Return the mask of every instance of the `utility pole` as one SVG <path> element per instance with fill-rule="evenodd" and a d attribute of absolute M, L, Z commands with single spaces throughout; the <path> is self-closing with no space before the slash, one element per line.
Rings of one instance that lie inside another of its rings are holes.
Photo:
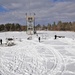
<path fill-rule="evenodd" d="M 36 34 L 35 23 L 35 16 L 36 14 L 34 12 L 34 34 Z"/>

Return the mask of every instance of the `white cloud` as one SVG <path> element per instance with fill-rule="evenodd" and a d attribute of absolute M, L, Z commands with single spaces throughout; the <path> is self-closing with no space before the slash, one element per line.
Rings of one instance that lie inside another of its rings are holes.
<path fill-rule="evenodd" d="M 52 0 L 11 0 L 13 1 L 9 0 L 1 0 L 1 3 L 0 4 L 6 9 L 10 11 L 2 13 L 0 11 L 0 23 L 15 22 L 17 23 L 18 22 L 22 24 L 25 24 L 25 13 L 36 13 L 36 22 L 44 24 L 44 23 L 48 23 L 51 22 L 51 23 L 55 21 L 56 21 L 56 22 L 60 20 L 63 21 L 74 21 L 75 17 L 75 10 L 74 9 L 75 5 L 74 0 L 70 1 L 72 0 L 65 0 L 62 2 L 60 1 L 56 2 L 52 2 Z"/>
<path fill-rule="evenodd" d="M 18 9 L 23 6 L 21 5 L 23 4 L 17 3 L 12 3 L 10 4 L 2 6 L 6 9 L 10 9 L 8 10 L 13 9 Z"/>

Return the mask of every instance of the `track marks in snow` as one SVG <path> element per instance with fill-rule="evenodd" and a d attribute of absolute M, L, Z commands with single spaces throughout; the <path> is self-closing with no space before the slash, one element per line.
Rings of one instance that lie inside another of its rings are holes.
<path fill-rule="evenodd" d="M 58 39 L 57 41 L 56 39 L 56 43 L 54 39 L 52 39 L 49 41 L 45 39 L 45 43 L 44 44 L 44 39 L 41 43 L 37 42 L 34 42 L 34 40 L 30 41 L 32 40 L 28 40 L 22 39 L 22 42 L 18 42 L 17 40 L 17 45 L 14 46 L 9 48 L 10 47 L 2 48 L 1 46 L 0 51 L 0 61 L 1 59 L 0 65 L 1 63 L 0 68 L 0 72 L 4 74 L 2 75 L 65 75 L 69 72 L 65 71 L 67 70 L 66 67 L 65 63 L 66 63 L 65 59 L 67 55 L 67 53 L 65 57 L 64 54 L 64 53 L 54 48 L 56 46 L 65 46 L 66 51 L 67 50 L 69 49 L 68 46 L 72 45 L 72 42 L 67 42 L 69 41 L 66 39 L 67 41 L 64 40 L 62 41 Z M 71 53 L 73 55 L 70 51 L 69 53 Z M 62 42 L 64 41 L 65 41 L 66 42 Z M 68 59 L 67 61 L 69 62 Z M 70 49 L 72 49 L 71 47 Z M 74 46 L 74 43 L 73 44 Z M 74 49 L 73 50 L 74 52 Z M 71 72 L 70 73 L 71 75 Z"/>

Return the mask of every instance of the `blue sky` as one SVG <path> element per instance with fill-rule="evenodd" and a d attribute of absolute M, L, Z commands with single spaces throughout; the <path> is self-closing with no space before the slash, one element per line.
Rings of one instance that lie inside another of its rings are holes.
<path fill-rule="evenodd" d="M 0 7 L 0 12 L 6 12 L 7 10 L 1 6 Z"/>
<path fill-rule="evenodd" d="M 31 14 L 30 13 L 33 15 L 33 13 L 37 14 L 35 16 L 36 20 L 36 24 L 40 23 L 41 24 L 53 23 L 54 21 L 57 22 L 61 20 L 61 21 L 65 22 L 68 21 L 66 22 L 73 21 L 71 22 L 75 21 L 75 0 L 0 0 L 0 24 L 5 23 L 19 23 L 24 25 L 26 24 L 25 17 L 25 13 Z"/>

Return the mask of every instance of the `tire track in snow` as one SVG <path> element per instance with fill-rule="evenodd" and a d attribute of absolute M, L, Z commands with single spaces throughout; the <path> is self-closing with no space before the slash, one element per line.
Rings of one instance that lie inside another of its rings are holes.
<path fill-rule="evenodd" d="M 40 44 L 38 45 L 41 46 L 46 49 L 48 50 L 44 50 L 46 51 L 44 52 L 49 51 L 53 54 L 54 58 L 53 56 L 54 60 L 54 62 L 52 63 L 54 63 L 50 70 L 47 70 L 47 68 L 45 68 L 46 70 L 47 71 L 41 74 L 42 75 L 46 74 L 49 75 L 48 72 L 50 73 L 50 72 L 54 71 L 54 70 L 57 66 L 58 61 L 56 55 L 53 50 L 49 50 L 52 48 L 48 47 L 50 48 L 46 47 L 46 45 L 41 43 L 37 43 L 33 41 L 32 42 L 32 43 L 36 44 Z M 47 62 L 46 61 L 46 63 L 47 63 Z M 47 66 L 47 65 L 46 64 L 46 66 Z"/>
<path fill-rule="evenodd" d="M 60 55 L 57 54 L 59 54 L 53 47 L 49 47 L 51 46 L 47 44 L 47 48 L 45 44 L 39 43 L 38 43 L 31 41 L 30 44 L 31 42 L 34 46 L 36 44 L 38 46 L 42 46 L 46 49 L 48 49 L 44 51 L 48 51 L 48 50 L 52 53 L 54 57 L 53 56 L 54 60 L 54 64 L 50 70 L 46 70 L 48 69 L 46 68 L 45 67 L 46 71 L 44 73 L 40 72 L 39 73 L 40 69 L 39 71 L 40 68 L 42 66 L 38 64 L 40 67 L 39 68 L 37 68 L 36 64 L 35 66 L 38 70 L 38 72 L 37 71 L 36 75 L 40 74 L 41 75 L 47 74 L 48 75 L 55 75 L 58 70 L 59 72 L 60 68 L 58 67 L 61 67 L 60 63 L 61 65 L 63 61 L 61 60 L 63 60 Z M 15 75 L 15 72 L 14 74 L 8 73 L 12 75 Z M 30 70 L 29 72 L 28 70 L 29 73 L 27 74 L 31 74 Z M 35 63 L 30 64 L 34 66 L 34 64 Z M 3 72 L 6 72 L 8 74 L 6 71 Z M 33 50 L 29 50 L 31 51 Z M 5 75 L 7 74 L 3 74 Z M 29 52 L 29 51 L 28 50 L 28 52 Z M 30 52 L 30 53 L 31 53 L 32 52 Z M 47 63 L 47 62 L 46 61 L 46 63 Z M 3 67 L 3 69 L 4 69 L 4 68 Z M 33 68 L 33 70 L 34 70 L 34 69 Z M 62 72 L 63 72 L 63 71 L 62 70 Z M 32 73 L 32 75 L 33 75 L 33 74 Z"/>
<path fill-rule="evenodd" d="M 53 48 L 54 47 L 47 44 L 47 48 L 46 45 L 46 44 L 41 43 L 38 45 L 43 45 L 41 46 L 45 47 L 52 52 L 55 58 L 55 64 L 52 68 L 51 70 L 47 71 L 47 73 L 45 74 L 50 75 L 56 75 L 56 73 L 60 71 L 60 72 L 61 72 L 60 75 L 62 75 L 65 70 L 65 68 L 66 68 L 64 64 L 65 64 L 63 56 L 55 49 Z M 61 71 L 60 70 L 61 68 L 62 66 L 63 68 Z M 49 71 L 50 74 L 48 74 Z"/>
<path fill-rule="evenodd" d="M 47 45 L 48 49 L 50 47 L 56 57 L 56 64 L 54 68 L 52 69 L 51 74 L 52 75 L 56 75 L 56 72 L 59 72 L 61 67 L 62 67 L 63 64 L 63 67 L 63 68 L 60 74 L 61 75 L 62 75 L 65 70 L 65 66 L 64 63 L 65 64 L 63 56 L 55 49 L 54 48 L 49 46 L 50 45 Z M 60 66 L 60 64 L 61 64 L 61 65 Z M 60 67 L 60 68 L 59 69 L 59 67 Z"/>

